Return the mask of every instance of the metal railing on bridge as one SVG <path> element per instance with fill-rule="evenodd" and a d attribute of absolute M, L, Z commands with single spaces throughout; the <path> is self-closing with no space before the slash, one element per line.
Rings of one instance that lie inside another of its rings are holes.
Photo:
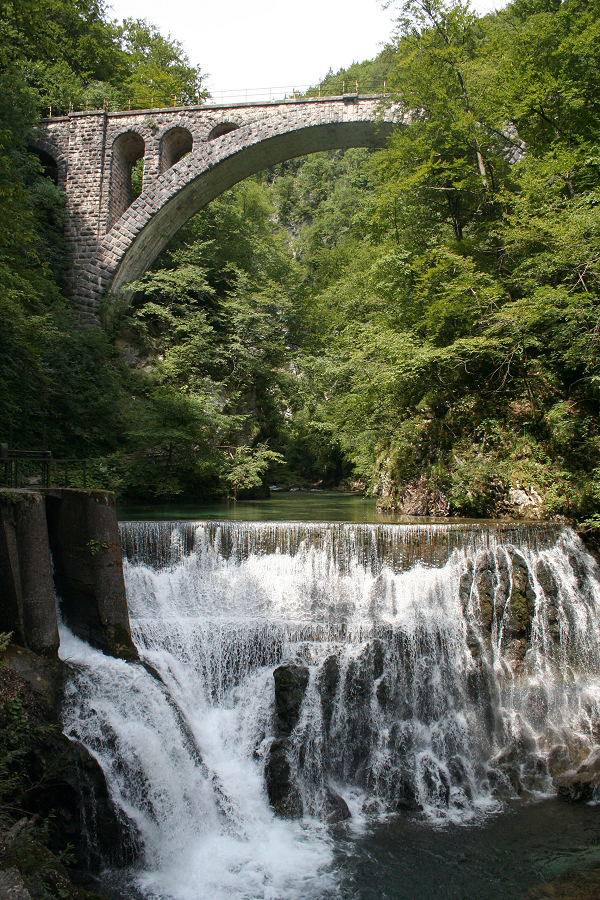
<path fill-rule="evenodd" d="M 68 109 L 54 107 L 54 115 L 59 116 L 67 113 L 103 110 L 110 112 L 117 112 L 153 109 L 231 105 L 250 103 L 278 102 L 295 99 L 320 98 L 357 94 L 389 96 L 386 79 L 377 79 L 359 80 L 350 78 L 328 79 L 316 85 L 301 84 L 278 86 L 205 91 L 195 96 L 180 96 L 166 97 L 150 90 L 146 94 L 139 94 L 134 98 L 129 98 L 125 104 L 121 100 L 95 96 L 91 97 L 86 100 L 69 102 Z M 53 116 L 53 108 L 49 107 L 49 117 Z"/>
<path fill-rule="evenodd" d="M 327 82 L 316 85 L 291 85 L 262 88 L 219 90 L 211 91 L 211 95 L 204 101 L 204 105 L 213 105 L 242 103 L 283 101 L 293 99 L 301 99 L 334 96 L 342 96 L 348 93 L 358 94 L 359 90 L 364 94 L 377 94 L 385 96 L 387 92 L 387 84 L 385 79 L 376 83 L 359 82 L 355 79 L 340 79 L 339 83 L 328 79 Z"/>

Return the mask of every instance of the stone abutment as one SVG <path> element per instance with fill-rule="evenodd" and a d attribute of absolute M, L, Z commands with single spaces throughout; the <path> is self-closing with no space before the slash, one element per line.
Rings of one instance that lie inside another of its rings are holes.
<path fill-rule="evenodd" d="M 114 495 L 106 491 L 50 488 L 36 491 L 0 489 L 0 632 L 12 632 L 14 642 L 37 653 L 56 655 L 59 643 L 56 595 L 60 598 L 60 608 L 64 621 L 78 637 L 110 654 L 131 659 L 137 656 L 131 637 Z"/>

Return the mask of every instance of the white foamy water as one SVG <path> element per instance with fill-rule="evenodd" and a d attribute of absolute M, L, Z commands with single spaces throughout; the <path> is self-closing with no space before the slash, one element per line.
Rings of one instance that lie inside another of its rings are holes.
<path fill-rule="evenodd" d="M 271 900 L 319 896 L 330 881 L 331 844 L 320 822 L 285 822 L 274 816 L 265 799 L 261 761 L 253 756 L 255 744 L 266 726 L 271 711 L 266 672 L 258 672 L 217 708 L 198 689 L 198 684 L 168 652 L 148 654 L 166 676 L 167 690 L 140 665 L 132 665 L 104 656 L 61 629 L 61 656 L 75 667 L 66 692 L 65 733 L 84 742 L 103 767 L 114 800 L 138 830 L 143 846 L 142 868 L 134 874 L 137 884 L 147 895 L 194 900 L 218 900 L 228 897 Z M 171 700 L 170 692 L 177 693 L 177 707 Z"/>
<path fill-rule="evenodd" d="M 263 898 L 298 900 L 334 896 L 337 882 L 332 834 L 324 822 L 329 785 L 347 798 L 356 828 L 374 815 L 408 809 L 434 823 L 478 821 L 510 795 L 539 796 L 552 790 L 548 759 L 569 767 L 593 749 L 600 718 L 600 588 L 596 566 L 572 532 L 553 527 L 479 529 L 444 526 L 285 525 L 232 523 L 126 523 L 122 527 L 127 592 L 134 640 L 149 669 L 105 657 L 62 630 L 60 655 L 74 664 L 63 715 L 66 734 L 83 742 L 102 764 L 114 801 L 138 829 L 143 854 L 135 878 L 145 894 L 179 900 Z M 305 812 L 301 820 L 282 820 L 269 808 L 264 772 L 276 729 L 273 670 L 285 660 L 308 667 L 310 678 L 286 756 Z"/>

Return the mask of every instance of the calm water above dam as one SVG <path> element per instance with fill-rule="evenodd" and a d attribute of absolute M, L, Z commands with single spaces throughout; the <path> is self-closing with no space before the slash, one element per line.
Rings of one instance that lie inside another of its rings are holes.
<path fill-rule="evenodd" d="M 120 524 L 133 637 L 149 669 L 105 657 L 63 630 L 61 654 L 74 664 L 64 710 L 64 729 L 91 749 L 103 766 L 114 799 L 138 833 L 138 862 L 126 871 L 106 873 L 106 882 L 124 896 L 182 900 L 486 900 L 518 900 L 526 889 L 567 869 L 600 865 L 600 806 L 561 804 L 554 796 L 553 773 L 574 766 L 596 747 L 600 730 L 600 584 L 598 568 L 573 532 L 561 526 L 446 523 L 376 524 L 367 520 L 318 522 L 317 509 L 326 510 L 330 497 L 302 498 L 293 523 L 289 495 L 280 501 L 282 515 L 265 522 L 177 516 L 179 521 L 131 521 Z M 306 673 L 299 714 L 289 734 L 282 732 L 276 712 L 273 671 L 283 664 Z M 280 818 L 269 805 L 266 779 L 277 747 L 284 747 L 286 789 L 294 801 L 295 818 Z M 331 789 L 343 797 L 352 817 L 330 824 Z M 334 497 L 337 508 L 353 509 L 358 498 Z"/>
<path fill-rule="evenodd" d="M 358 494 L 320 491 L 273 491 L 270 498 L 257 500 L 194 505 L 181 504 L 153 506 L 128 506 L 117 509 L 121 521 L 138 520 L 191 520 L 282 521 L 351 522 L 359 523 L 433 521 L 437 520 L 393 516 L 377 513 L 375 499 L 364 497 Z"/>

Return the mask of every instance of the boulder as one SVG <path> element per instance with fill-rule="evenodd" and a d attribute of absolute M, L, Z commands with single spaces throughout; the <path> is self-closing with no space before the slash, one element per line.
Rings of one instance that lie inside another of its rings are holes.
<path fill-rule="evenodd" d="M 528 900 L 546 900 L 546 898 L 554 898 L 554 900 L 600 900 L 600 869 L 596 868 L 583 871 L 571 869 L 564 872 L 551 882 L 536 885 L 528 890 L 523 896 Z"/>
<path fill-rule="evenodd" d="M 544 517 L 543 510 L 543 499 L 533 486 L 521 486 L 518 481 L 508 489 L 508 494 L 499 500 L 496 505 L 496 514 L 499 515 L 509 516 L 514 519 L 541 519 Z"/>
<path fill-rule="evenodd" d="M 578 768 L 588 757 L 590 752 L 589 747 L 580 739 L 573 735 L 569 735 L 568 743 L 552 745 L 547 757 L 547 761 L 548 769 L 553 780 L 555 781 L 557 777 Z"/>
<path fill-rule="evenodd" d="M 16 867 L 12 867 L 8 869 L 0 872 L 0 897 L 4 900 L 31 900 L 31 896 L 26 888 L 20 873 Z"/>
<path fill-rule="evenodd" d="M 332 787 L 329 785 L 325 787 L 326 795 L 326 822 L 329 824 L 334 824 L 351 818 L 351 814 L 348 805 L 341 795 Z"/>
<path fill-rule="evenodd" d="M 600 749 L 596 749 L 579 767 L 575 772 L 565 773 L 556 777 L 554 781 L 559 799 L 569 802 L 587 802 L 593 798 L 595 790 L 600 784 Z"/>

